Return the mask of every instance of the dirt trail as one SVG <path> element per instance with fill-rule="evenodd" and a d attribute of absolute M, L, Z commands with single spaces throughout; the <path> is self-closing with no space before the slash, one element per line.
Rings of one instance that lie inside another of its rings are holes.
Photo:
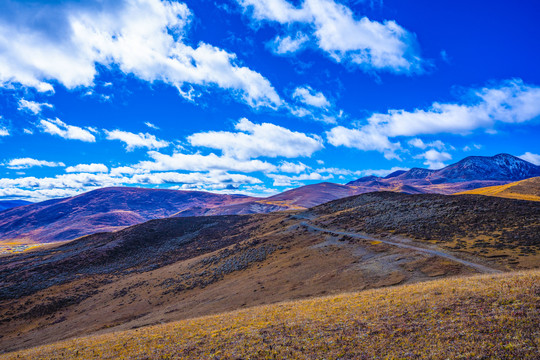
<path fill-rule="evenodd" d="M 376 238 L 356 233 L 330 229 L 321 228 L 304 221 L 300 223 L 309 229 L 334 234 L 344 235 L 370 241 L 377 241 L 394 246 L 402 248 L 411 249 L 420 252 L 445 258 L 462 264 L 473 268 L 483 273 L 502 273 L 502 271 L 480 264 L 461 259 L 453 255 L 443 252 L 443 251 L 424 248 L 399 242 Z"/>

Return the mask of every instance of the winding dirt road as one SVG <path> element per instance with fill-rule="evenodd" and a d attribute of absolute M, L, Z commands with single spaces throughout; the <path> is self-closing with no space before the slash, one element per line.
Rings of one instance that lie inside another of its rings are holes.
<path fill-rule="evenodd" d="M 462 264 L 473 268 L 483 273 L 501 273 L 502 271 L 484 265 L 461 259 L 455 256 L 439 250 L 435 250 L 398 242 L 376 238 L 356 233 L 330 229 L 321 228 L 306 222 L 301 222 L 301 225 L 313 230 L 333 234 L 346 235 L 355 238 L 371 241 L 376 241 L 397 247 L 409 249 L 431 255 L 442 257 Z"/>

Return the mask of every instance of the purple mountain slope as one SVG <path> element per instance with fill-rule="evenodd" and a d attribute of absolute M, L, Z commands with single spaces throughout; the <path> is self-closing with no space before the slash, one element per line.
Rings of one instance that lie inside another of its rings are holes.
<path fill-rule="evenodd" d="M 71 198 L 50 200 L 22 207 L 17 207 L 0 212 L 0 240 L 23 239 L 29 242 L 47 242 L 69 240 L 88 234 L 105 231 L 111 231 L 153 219 L 171 216 L 180 211 L 199 206 L 203 206 L 208 208 L 239 203 L 258 199 L 240 195 L 223 195 L 204 192 L 133 188 L 105 188 L 92 191 Z"/>

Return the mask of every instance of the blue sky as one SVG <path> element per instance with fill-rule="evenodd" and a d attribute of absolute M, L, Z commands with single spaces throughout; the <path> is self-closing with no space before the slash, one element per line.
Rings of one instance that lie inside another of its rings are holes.
<path fill-rule="evenodd" d="M 540 164 L 540 69 L 540 27 L 536 24 L 540 6 L 536 1 L 439 1 L 237 0 L 180 2 L 153 0 L 91 1 L 5 1 L 0 3 L 0 198 L 38 200 L 68 196 L 100 187 L 117 185 L 202 190 L 265 196 L 308 183 L 327 181 L 343 183 L 368 174 L 384 175 L 396 169 L 416 167 L 439 168 L 470 155 L 494 155 L 503 151 Z"/>

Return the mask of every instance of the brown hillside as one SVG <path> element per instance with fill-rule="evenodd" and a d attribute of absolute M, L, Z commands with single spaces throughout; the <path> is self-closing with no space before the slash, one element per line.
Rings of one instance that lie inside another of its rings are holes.
<path fill-rule="evenodd" d="M 134 328 L 282 301 L 424 281 L 442 277 L 537 267 L 540 263 L 539 252 L 540 203 L 479 196 L 410 195 L 393 193 L 371 193 L 335 201 L 306 211 L 256 215 L 156 219 L 117 232 L 90 235 L 63 245 L 0 258 L 0 348 L 5 351 L 31 347 L 73 337 Z"/>

